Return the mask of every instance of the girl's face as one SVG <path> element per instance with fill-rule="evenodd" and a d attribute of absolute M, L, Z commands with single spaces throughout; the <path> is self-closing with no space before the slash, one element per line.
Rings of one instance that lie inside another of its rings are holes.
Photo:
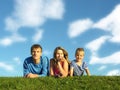
<path fill-rule="evenodd" d="M 58 60 L 62 60 L 64 57 L 63 51 L 61 50 L 57 50 L 56 55 L 56 59 Z"/>
<path fill-rule="evenodd" d="M 76 59 L 78 62 L 83 60 L 84 56 L 84 51 L 78 51 L 76 55 L 75 54 Z"/>

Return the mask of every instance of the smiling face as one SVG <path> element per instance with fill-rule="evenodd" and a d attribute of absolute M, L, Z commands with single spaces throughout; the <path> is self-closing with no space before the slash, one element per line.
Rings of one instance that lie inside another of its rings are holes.
<path fill-rule="evenodd" d="M 75 54 L 76 59 L 78 62 L 83 60 L 84 56 L 84 51 L 77 51 L 76 56 Z"/>
<path fill-rule="evenodd" d="M 64 57 L 63 51 L 59 49 L 58 51 L 57 49 L 56 56 L 57 61 L 58 60 L 62 60 Z"/>
<path fill-rule="evenodd" d="M 31 52 L 31 54 L 33 58 L 34 61 L 39 61 L 40 59 L 40 57 L 42 53 L 41 48 L 33 48 Z"/>

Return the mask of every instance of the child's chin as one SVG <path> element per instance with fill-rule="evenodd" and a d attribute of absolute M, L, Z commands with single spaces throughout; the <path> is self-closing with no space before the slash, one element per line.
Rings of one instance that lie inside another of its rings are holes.
<path fill-rule="evenodd" d="M 76 61 L 78 61 L 78 62 L 83 60 L 80 59 Z"/>

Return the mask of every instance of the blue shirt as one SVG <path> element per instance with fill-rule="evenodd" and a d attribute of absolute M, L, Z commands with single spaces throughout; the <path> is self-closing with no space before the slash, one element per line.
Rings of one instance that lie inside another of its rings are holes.
<path fill-rule="evenodd" d="M 41 55 L 40 59 L 40 63 L 36 64 L 33 62 L 33 58 L 31 57 L 26 58 L 23 64 L 23 72 L 24 76 L 25 76 L 30 73 L 37 74 L 40 76 L 47 76 L 49 71 L 49 59 L 48 58 L 44 56 L 43 58 Z"/>
<path fill-rule="evenodd" d="M 73 67 L 73 76 L 82 76 L 84 74 L 84 70 L 88 68 L 87 64 L 85 63 L 87 62 L 82 62 L 82 64 L 83 65 L 79 66 L 76 64 L 76 60 L 73 60 L 70 65 L 70 67 Z"/>

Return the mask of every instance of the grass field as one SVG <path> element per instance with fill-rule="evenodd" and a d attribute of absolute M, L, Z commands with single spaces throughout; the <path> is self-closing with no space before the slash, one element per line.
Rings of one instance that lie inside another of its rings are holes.
<path fill-rule="evenodd" d="M 46 77 L 42 77 L 33 79 L 20 77 L 0 77 L 0 90 L 120 90 L 120 76 L 83 76 L 81 77 L 70 77 L 62 78 Z"/>

